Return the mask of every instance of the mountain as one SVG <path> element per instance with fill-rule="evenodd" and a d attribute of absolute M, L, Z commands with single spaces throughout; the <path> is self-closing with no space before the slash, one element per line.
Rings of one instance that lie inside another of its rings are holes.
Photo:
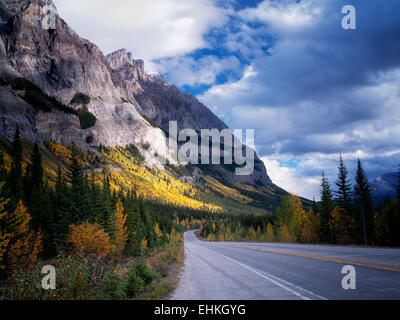
<path fill-rule="evenodd" d="M 105 146 L 111 148 L 133 146 L 143 160 L 143 166 L 152 170 L 159 170 L 180 175 L 179 180 L 189 182 L 196 188 L 213 190 L 224 198 L 224 190 L 231 194 L 238 194 L 235 198 L 245 198 L 261 207 L 270 207 L 271 202 L 276 203 L 286 192 L 273 184 L 262 161 L 256 156 L 254 173 L 247 176 L 237 176 L 231 166 L 221 165 L 191 167 L 187 170 L 180 169 L 167 142 L 169 120 L 178 121 L 178 128 L 191 128 L 198 132 L 202 129 L 227 129 L 226 125 L 192 95 L 182 93 L 175 86 L 171 85 L 160 75 L 146 74 L 142 60 L 136 60 L 124 48 L 106 56 L 96 45 L 76 34 L 56 12 L 53 28 L 42 28 L 50 10 L 57 12 L 52 0 L 0 0 L 0 107 L 1 111 L 0 134 L 11 142 L 17 123 L 20 127 L 21 136 L 27 140 L 39 142 L 42 147 L 51 142 L 65 146 L 75 144 L 85 152 L 92 152 L 100 157 L 99 148 Z M 162 155 L 170 165 L 165 166 L 156 155 Z M 109 164 L 118 170 L 125 169 Z"/>
<path fill-rule="evenodd" d="M 395 198 L 397 194 L 398 180 L 398 174 L 394 172 L 392 173 L 387 173 L 375 179 L 371 184 L 372 190 L 376 200 L 378 201 L 383 199 L 387 197 L 391 199 Z"/>

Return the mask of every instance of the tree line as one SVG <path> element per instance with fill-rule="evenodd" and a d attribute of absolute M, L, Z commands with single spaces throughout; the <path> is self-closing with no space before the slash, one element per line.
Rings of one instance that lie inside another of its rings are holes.
<path fill-rule="evenodd" d="M 206 222 L 201 227 L 201 233 L 202 237 L 211 241 L 271 241 L 311 243 L 350 244 L 390 246 L 400 247 L 400 168 L 398 178 L 399 185 L 396 200 L 385 199 L 376 205 L 373 196 L 370 183 L 360 160 L 358 160 L 354 186 L 351 185 L 348 172 L 342 156 L 340 155 L 337 179 L 335 183 L 336 191 L 333 190 L 327 177 L 323 172 L 321 182 L 321 202 L 314 202 L 309 208 L 305 208 L 300 198 L 292 195 L 282 197 L 281 204 L 277 209 L 274 215 L 268 215 L 254 219 L 251 214 L 238 217 L 227 217 Z"/>
<path fill-rule="evenodd" d="M 160 247 L 169 242 L 172 235 L 183 231 L 181 220 L 188 217 L 189 213 L 183 210 L 175 211 L 171 208 L 166 215 L 159 215 L 160 211 L 165 209 L 164 205 L 146 202 L 134 189 L 111 190 L 110 175 L 106 169 L 99 175 L 85 169 L 80 159 L 82 151 L 72 145 L 66 168 L 58 167 L 56 181 L 52 185 L 45 177 L 39 145 L 35 142 L 29 161 L 23 161 L 23 147 L 18 126 L 17 127 L 11 149 L 11 165 L 7 168 L 5 164 L 4 153 L 0 152 L 0 271 L 4 274 L 13 269 L 33 264 L 42 259 L 53 258 L 66 249 L 73 247 L 77 250 L 84 250 L 85 246 L 94 251 L 100 248 L 113 255 L 139 256 L 148 250 Z M 196 224 L 193 217 L 189 223 Z M 206 213 L 198 213 L 199 216 L 206 216 Z"/>

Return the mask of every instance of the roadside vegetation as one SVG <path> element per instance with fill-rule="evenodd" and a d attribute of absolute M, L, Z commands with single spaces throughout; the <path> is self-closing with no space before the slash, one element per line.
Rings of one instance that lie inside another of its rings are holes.
<path fill-rule="evenodd" d="M 272 242 L 287 242 L 325 244 L 349 244 L 400 247 L 400 169 L 399 173 L 399 185 L 397 198 L 393 200 L 385 199 L 374 206 L 371 189 L 365 172 L 360 161 L 358 161 L 358 170 L 355 178 L 356 184 L 352 187 L 349 181 L 347 169 L 341 156 L 338 171 L 338 177 L 335 183 L 336 191 L 332 191 L 331 186 L 326 176 L 323 174 L 321 182 L 321 203 L 314 202 L 309 208 L 305 208 L 303 202 L 297 197 L 293 195 L 282 197 L 281 204 L 277 209 L 274 215 L 262 217 L 242 216 L 227 217 L 222 219 L 215 219 L 207 222 L 201 226 L 200 236 L 204 239 L 210 241 L 249 241 Z"/>
<path fill-rule="evenodd" d="M 183 260 L 183 244 L 182 233 L 186 230 L 199 227 L 201 221 L 193 217 L 189 220 L 185 211 L 158 213 L 155 204 L 149 210 L 144 200 L 134 189 L 122 188 L 116 189 L 111 186 L 109 173 L 106 169 L 97 174 L 90 174 L 84 169 L 85 165 L 103 163 L 93 154 L 85 154 L 74 146 L 69 149 L 49 142 L 46 146 L 66 162 L 66 168 L 58 167 L 54 183 L 45 178 L 41 149 L 35 143 L 28 160 L 17 128 L 14 141 L 10 147 L 10 155 L 0 152 L 0 299 L 160 299 L 174 288 L 177 271 Z M 57 290 L 43 290 L 41 281 L 44 276 L 41 272 L 43 265 L 51 265 L 56 268 Z"/>

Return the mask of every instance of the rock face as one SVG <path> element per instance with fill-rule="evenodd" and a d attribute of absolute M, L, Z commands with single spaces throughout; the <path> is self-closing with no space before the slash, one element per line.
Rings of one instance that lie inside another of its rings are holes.
<path fill-rule="evenodd" d="M 67 144 L 74 142 L 82 148 L 87 149 L 100 144 L 109 146 L 135 144 L 145 156 L 148 165 L 162 167 L 158 160 L 154 157 L 155 153 L 165 156 L 174 164 L 163 131 L 168 131 L 169 120 L 178 121 L 178 128 L 192 128 L 197 131 L 209 128 L 224 129 L 228 127 L 193 96 L 189 94 L 182 94 L 176 87 L 169 85 L 163 77 L 145 74 L 143 61 L 134 59 L 124 48 L 105 57 L 99 48 L 87 40 L 81 38 L 55 13 L 54 28 L 43 28 L 43 22 L 48 16 L 50 10 L 57 11 L 51 0 L 0 0 L 0 78 L 2 86 L 0 92 L 1 112 L 0 134 L 10 139 L 15 129 L 16 123 L 20 124 L 23 137 L 36 141 L 53 140 L 60 143 Z M 44 112 L 36 109 L 24 100 L 24 92 L 16 92 L 9 80 L 23 77 L 39 87 L 46 95 L 55 98 L 63 104 L 77 110 L 83 106 L 71 105 L 72 98 L 78 93 L 83 93 L 92 99 L 86 107 L 98 119 L 95 126 L 84 130 L 80 128 L 79 121 L 76 115 L 60 111 Z M 256 167 L 253 176 L 236 176 L 221 165 L 218 169 L 220 174 L 232 182 L 267 185 L 271 183 L 263 163 L 256 157 Z M 159 125 L 158 129 L 143 117 L 153 119 Z M 148 151 L 140 147 L 147 143 L 152 146 Z M 90 145 L 85 141 L 88 136 L 92 137 Z"/>
<path fill-rule="evenodd" d="M 398 180 L 397 173 L 387 173 L 375 179 L 371 184 L 372 191 L 374 195 L 376 201 L 382 200 L 387 197 L 391 199 L 395 198 L 397 193 L 397 188 Z"/>

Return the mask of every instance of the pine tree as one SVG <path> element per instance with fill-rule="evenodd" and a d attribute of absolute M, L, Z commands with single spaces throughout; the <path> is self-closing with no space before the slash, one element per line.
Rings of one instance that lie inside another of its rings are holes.
<path fill-rule="evenodd" d="M 321 183 L 321 223 L 322 227 L 323 239 L 332 243 L 334 242 L 333 235 L 331 216 L 332 211 L 334 206 L 333 207 L 332 193 L 328 178 L 327 178 L 323 172 Z"/>
<path fill-rule="evenodd" d="M 100 206 L 99 211 L 99 218 L 98 218 L 100 225 L 104 231 L 108 233 L 111 239 L 115 239 L 116 229 L 115 219 L 114 218 L 112 205 L 111 192 L 110 181 L 108 176 L 105 172 L 103 183 L 103 188 L 101 194 Z"/>
<path fill-rule="evenodd" d="M 360 159 L 358 159 L 357 171 L 355 180 L 356 184 L 354 188 L 354 195 L 355 205 L 360 215 L 361 219 L 363 239 L 364 245 L 368 245 L 368 240 L 367 236 L 369 235 L 372 228 L 373 220 L 372 205 L 371 189 L 366 173 L 362 167 Z"/>
<path fill-rule="evenodd" d="M 85 187 L 84 174 L 80 159 L 79 160 L 78 151 L 75 145 L 73 144 L 69 161 L 70 160 L 67 172 L 67 180 L 70 184 L 69 200 L 70 202 L 69 210 L 69 214 L 71 219 L 70 223 L 76 223 L 83 222 L 88 220 L 88 216 L 86 200 L 86 192 Z"/>
<path fill-rule="evenodd" d="M 398 179 L 397 194 L 397 198 L 399 201 L 400 203 L 400 166 L 399 164 L 398 175 Z"/>
<path fill-rule="evenodd" d="M 2 181 L 6 181 L 7 177 L 7 173 L 5 167 L 4 157 L 4 153 L 1 149 L 0 151 L 0 182 Z"/>
<path fill-rule="evenodd" d="M 54 205 L 55 209 L 53 224 L 54 234 L 54 239 L 59 245 L 65 241 L 69 231 L 69 226 L 72 220 L 68 214 L 69 212 L 69 202 L 68 189 L 63 176 L 60 165 L 58 166 L 57 177 L 55 189 Z"/>
<path fill-rule="evenodd" d="M 12 161 L 9 181 L 11 196 L 13 202 L 14 207 L 18 201 L 23 199 L 23 192 L 22 169 L 22 147 L 20 135 L 20 130 L 18 124 L 17 124 L 13 142 L 12 147 Z"/>
<path fill-rule="evenodd" d="M 351 187 L 350 182 L 348 179 L 348 172 L 343 160 L 342 155 L 340 155 L 339 166 L 338 178 L 336 182 L 336 185 L 338 189 L 336 192 L 337 196 L 336 200 L 340 206 L 344 209 L 344 218 L 345 232 L 346 236 L 350 236 L 350 219 L 352 210 L 352 206 Z"/>

